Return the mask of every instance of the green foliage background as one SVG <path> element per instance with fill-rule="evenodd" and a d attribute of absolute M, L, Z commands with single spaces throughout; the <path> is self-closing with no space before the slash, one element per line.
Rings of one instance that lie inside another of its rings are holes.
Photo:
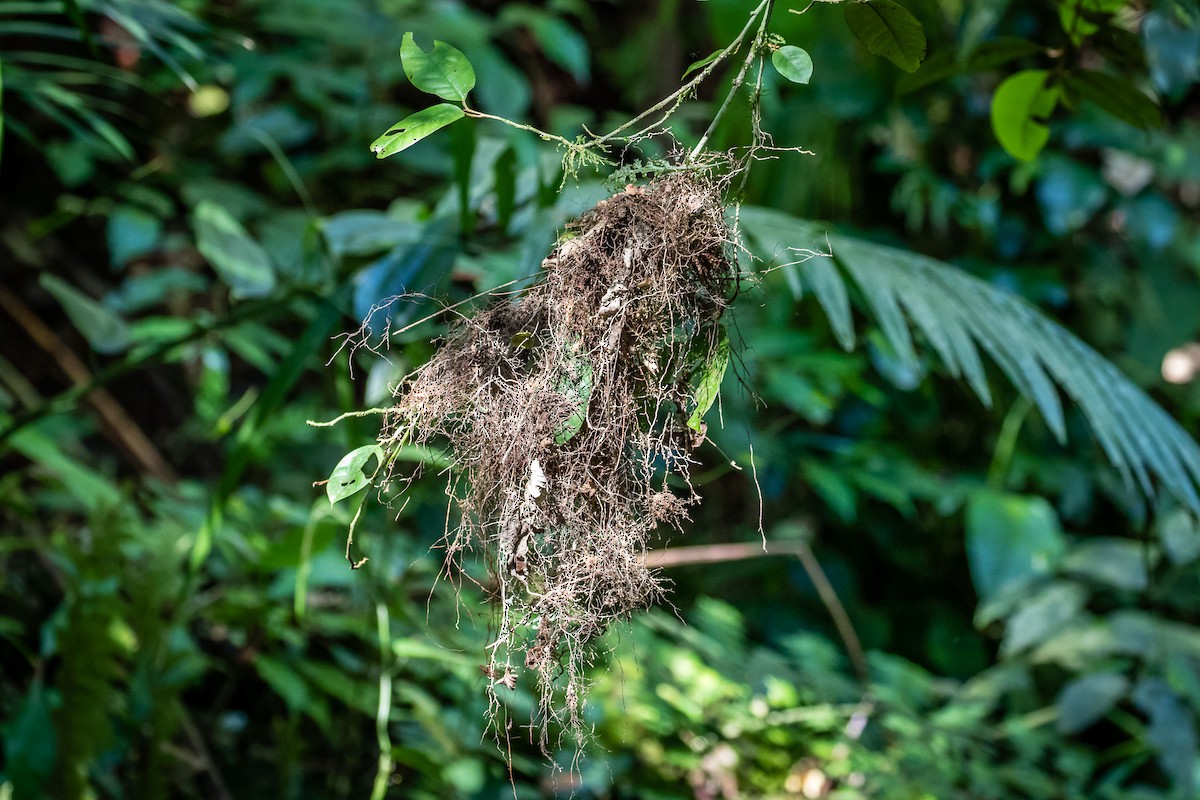
<path fill-rule="evenodd" d="M 1066 447 L 1024 400 L 995 380 L 990 411 L 927 359 L 908 360 L 863 318 L 857 350 L 846 352 L 794 266 L 772 270 L 738 302 L 734 364 L 711 420 L 700 508 L 683 544 L 758 542 L 759 509 L 769 540 L 809 541 L 870 654 L 864 686 L 802 565 L 785 556 L 672 568 L 674 608 L 653 611 L 612 632 L 609 651 L 598 657 L 588 713 L 596 738 L 579 762 L 568 742 L 551 766 L 518 727 L 502 749 L 485 732 L 480 650 L 489 640 L 483 594 L 439 581 L 445 490 L 434 477 L 415 486 L 402 514 L 367 504 L 357 544 L 371 560 L 351 573 L 342 554 L 350 512 L 312 484 L 377 433 L 369 416 L 324 429 L 305 424 L 386 401 L 388 385 L 428 357 L 444 322 L 424 322 L 378 353 L 337 348 L 383 297 L 411 291 L 453 302 L 535 271 L 565 221 L 616 189 L 588 171 L 564 183 L 558 154 L 523 132 L 469 118 L 381 163 L 367 147 L 386 127 L 429 102 L 406 82 L 397 54 L 405 30 L 454 44 L 475 64 L 479 108 L 566 136 L 607 128 L 675 89 L 685 69 L 737 35 L 749 10 L 745 0 L 521 3 L 383 0 L 77 0 L 0 5 L 3 148 L 0 164 L 0 675 L 1 797 L 534 797 L 573 792 L 579 797 L 1190 798 L 1196 793 L 1200 670 L 1200 529 L 1166 501 L 1141 504 L 1103 459 L 1079 413 L 1068 413 Z M 766 75 L 763 124 L 779 145 L 809 149 L 755 166 L 744 200 L 944 260 L 1035 304 L 1103 352 L 1193 432 L 1200 409 L 1200 382 L 1169 387 L 1158 373 L 1164 354 L 1200 333 L 1200 14 L 1192 2 L 913 2 L 929 43 L 925 65 L 909 75 L 867 52 L 846 29 L 841 8 L 819 3 L 801 16 L 778 7 L 771 30 L 812 55 L 807 86 Z M 1122 79 L 1058 107 L 1037 158 L 1018 162 L 1000 146 L 989 112 L 997 86 L 1022 71 L 1059 69 L 1068 66 Z M 436 311 L 433 301 L 417 296 L 370 318 L 377 335 Z M 698 139 L 726 88 L 710 86 L 684 112 L 683 142 Z M 751 119 L 736 105 L 717 132 L 716 148 L 746 143 Z M 1146 90 L 1162 102 L 1152 122 L 1143 103 L 1121 92 Z M 517 719 L 531 715 L 535 700 L 520 690 L 510 700 Z"/>

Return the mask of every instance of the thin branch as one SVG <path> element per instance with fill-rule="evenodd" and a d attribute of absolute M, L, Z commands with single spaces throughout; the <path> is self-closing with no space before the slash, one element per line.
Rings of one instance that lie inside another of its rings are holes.
<path fill-rule="evenodd" d="M 84 398 L 96 414 L 106 435 L 140 471 L 170 485 L 177 483 L 179 479 L 173 468 L 137 423 L 108 391 L 97 388 L 84 394 Z M 33 342 L 55 361 L 60 370 L 76 388 L 92 387 L 94 382 L 92 373 L 75 352 L 31 309 L 7 288 L 0 286 L 0 305 L 21 327 Z"/>
<path fill-rule="evenodd" d="M 768 551 L 764 551 L 757 545 L 742 543 L 690 546 L 649 551 L 642 557 L 649 568 L 668 568 L 689 565 L 721 563 L 775 556 L 794 556 L 798 558 L 833 621 L 857 676 L 865 686 L 869 681 L 869 670 L 864 651 L 848 614 L 824 571 L 807 543 L 789 540 L 770 542 Z"/>

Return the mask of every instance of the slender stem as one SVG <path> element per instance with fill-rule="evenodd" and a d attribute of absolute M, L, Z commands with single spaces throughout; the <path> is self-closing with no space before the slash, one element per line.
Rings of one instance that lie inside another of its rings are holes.
<path fill-rule="evenodd" d="M 987 484 L 990 489 L 997 490 L 1003 489 L 1006 477 L 1009 471 L 1022 425 L 1033 404 L 1028 399 L 1022 396 L 1014 404 L 1006 416 L 998 440 L 987 478 Z"/>
<path fill-rule="evenodd" d="M 380 654 L 379 698 L 376 719 L 376 730 L 378 750 L 377 770 L 369 800 L 381 800 L 385 797 L 393 770 L 392 746 L 388 729 L 392 698 L 391 653 L 390 621 L 387 606 L 381 601 L 376 602 L 377 626 Z"/>
<path fill-rule="evenodd" d="M 608 133 L 593 140 L 591 145 L 601 145 L 617 136 L 623 131 L 672 104 L 677 107 L 684 97 L 701 83 L 730 55 L 738 50 L 759 15 L 774 1 L 764 0 L 751 14 L 746 24 L 736 38 L 711 62 L 694 78 L 683 86 L 657 103 Z M 666 116 L 662 120 L 639 133 L 659 125 L 665 120 Z M 670 115 L 674 108 L 665 115 Z"/>
<path fill-rule="evenodd" d="M 541 139 L 549 141 L 555 141 L 569 148 L 578 148 L 580 145 L 565 138 L 539 129 L 535 127 L 516 122 L 503 117 L 490 114 L 468 107 L 464 101 L 463 108 L 465 115 L 477 119 L 489 119 L 536 135 Z"/>
<path fill-rule="evenodd" d="M 761 18 L 758 30 L 740 69 L 733 81 L 729 91 L 709 126 L 696 146 L 687 157 L 689 161 L 693 160 L 703 151 L 731 103 L 737 92 L 743 84 L 746 76 L 762 44 L 773 6 L 773 0 L 764 0 L 754 12 L 748 23 L 747 29 L 761 13 Z"/>

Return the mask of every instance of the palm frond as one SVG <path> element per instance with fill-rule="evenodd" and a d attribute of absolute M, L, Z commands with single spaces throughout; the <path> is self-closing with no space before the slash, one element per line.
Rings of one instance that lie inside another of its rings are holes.
<path fill-rule="evenodd" d="M 1066 441 L 1066 424 L 1058 387 L 1082 409 L 1103 451 L 1129 484 L 1135 481 L 1148 497 L 1154 497 L 1156 480 L 1177 500 L 1200 513 L 1200 450 L 1190 436 L 1165 412 L 1107 360 L 1027 302 L 948 265 L 920 255 L 826 231 L 825 227 L 772 210 L 743 207 L 738 218 L 752 252 L 761 258 L 796 269 L 827 314 L 839 342 L 849 350 L 856 344 L 846 274 L 851 278 L 899 359 L 915 365 L 917 358 L 912 332 L 918 332 L 954 376 L 964 380 L 986 405 L 992 402 L 980 350 L 988 354 L 1021 393 L 1034 402 L 1059 441 Z"/>

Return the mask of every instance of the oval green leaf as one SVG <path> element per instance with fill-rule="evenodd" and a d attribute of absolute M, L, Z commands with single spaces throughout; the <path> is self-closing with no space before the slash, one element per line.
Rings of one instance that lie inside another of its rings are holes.
<path fill-rule="evenodd" d="M 1159 124 L 1162 118 L 1160 109 L 1153 100 L 1128 81 L 1117 76 L 1090 70 L 1081 70 L 1067 76 L 1065 83 L 1068 91 L 1094 103 L 1109 114 L 1136 127 L 1147 129 Z"/>
<path fill-rule="evenodd" d="M 800 84 L 808 84 L 813 71 L 813 63 L 809 54 L 801 48 L 790 45 L 785 45 L 774 52 L 771 59 L 773 66 L 782 76 L 790 81 Z"/>
<path fill-rule="evenodd" d="M 393 155 L 409 147 L 438 130 L 462 118 L 464 114 L 462 109 L 447 103 L 443 103 L 415 113 L 397 123 L 384 134 L 379 137 L 371 144 L 370 149 L 380 159 Z"/>
<path fill-rule="evenodd" d="M 566 365 L 555 389 L 572 404 L 574 410 L 557 430 L 554 439 L 555 443 L 561 445 L 573 438 L 582 428 L 586 420 L 588 408 L 593 387 L 593 372 L 591 364 L 586 358 L 572 356 Z"/>
<path fill-rule="evenodd" d="M 474 88 L 476 80 L 474 69 L 463 53 L 455 48 L 435 39 L 433 50 L 427 54 L 415 41 L 412 32 L 407 32 L 403 38 L 400 53 L 405 74 L 416 88 L 449 101 L 463 102 L 470 91 Z"/>
<path fill-rule="evenodd" d="M 992 128 L 998 140 L 1005 150 L 1018 159 L 1029 160 L 1034 159 L 1049 140 L 1049 132 L 1046 121 L 1057 105 L 1060 92 L 1059 87 L 1047 85 L 1049 74 L 1046 70 L 1026 70 L 1010 76 L 999 86 L 993 98 L 991 113 Z"/>
<path fill-rule="evenodd" d="M 265 297 L 276 285 L 274 267 L 264 248 L 248 234 L 241 224 L 222 206 L 207 200 L 198 205 L 193 215 L 193 226 L 196 236 L 197 248 L 237 298 Z"/>
<path fill-rule="evenodd" d="M 326 491 L 331 505 L 355 494 L 370 484 L 372 478 L 364 472 L 365 465 L 372 457 L 376 457 L 382 465 L 384 457 L 383 449 L 377 444 L 360 447 L 345 454 L 331 473 L 326 484 Z"/>
<path fill-rule="evenodd" d="M 131 334 L 128 324 L 120 316 L 58 277 L 44 272 L 39 279 L 41 286 L 58 301 L 73 324 L 85 338 L 95 352 L 107 355 L 120 352 L 128 348 L 131 342 Z"/>
<path fill-rule="evenodd" d="M 870 0 L 848 4 L 845 10 L 845 20 L 854 35 L 871 53 L 886 58 L 894 64 L 907 72 L 915 72 L 925 57 L 926 49 L 926 38 L 921 24 L 912 14 L 892 0 Z"/>

